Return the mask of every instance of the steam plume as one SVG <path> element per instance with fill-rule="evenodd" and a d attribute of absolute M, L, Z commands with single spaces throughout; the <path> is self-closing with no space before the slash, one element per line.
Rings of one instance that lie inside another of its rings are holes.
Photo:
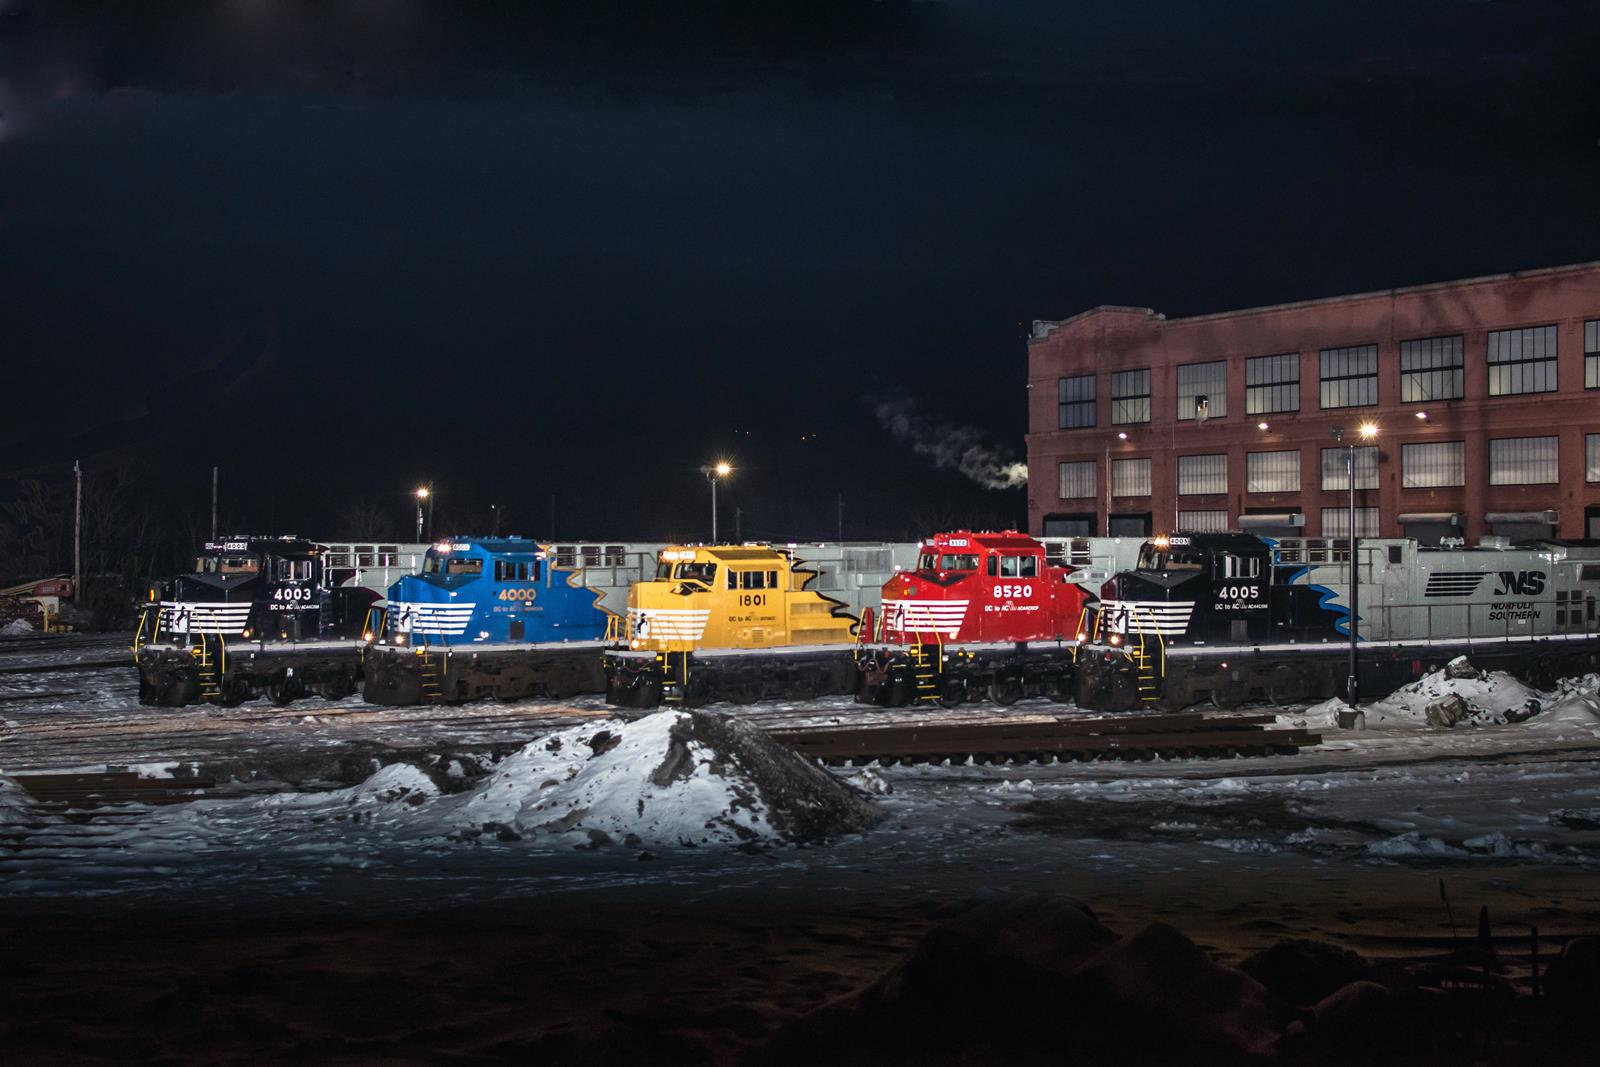
<path fill-rule="evenodd" d="M 985 432 L 975 427 L 954 425 L 930 418 L 919 411 L 911 400 L 890 400 L 875 403 L 875 411 L 881 425 L 899 442 L 908 446 L 917 454 L 930 458 L 937 468 L 958 471 L 986 488 L 1001 489 L 1026 485 L 1028 477 L 1027 465 L 1012 459 L 1008 450 L 994 444 Z"/>

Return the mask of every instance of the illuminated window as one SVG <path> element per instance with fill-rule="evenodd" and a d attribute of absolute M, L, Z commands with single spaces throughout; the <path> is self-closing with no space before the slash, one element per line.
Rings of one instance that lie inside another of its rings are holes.
<path fill-rule="evenodd" d="M 1300 453 L 1297 449 L 1288 451 L 1252 452 L 1247 454 L 1247 493 L 1297 493 L 1300 489 Z"/>
<path fill-rule="evenodd" d="M 1112 460 L 1112 496 L 1117 497 L 1135 497 L 1151 495 L 1152 463 L 1151 458 Z"/>
<path fill-rule="evenodd" d="M 1248 358 L 1245 363 L 1246 379 L 1246 414 L 1257 414 L 1298 411 L 1300 404 L 1299 353 Z"/>
<path fill-rule="evenodd" d="M 1426 488 L 1460 486 L 1464 485 L 1465 471 L 1464 442 L 1459 441 L 1402 445 L 1402 488 Z"/>
<path fill-rule="evenodd" d="M 1226 364 L 1223 360 L 1208 363 L 1184 365 L 1177 367 L 1177 420 L 1192 420 L 1196 418 L 1196 402 L 1198 397 L 1205 397 L 1207 402 L 1207 418 L 1218 418 L 1226 415 Z"/>
<path fill-rule="evenodd" d="M 1378 352 L 1376 344 L 1326 349 L 1320 352 L 1321 382 L 1321 408 L 1328 409 L 1372 405 L 1378 402 Z"/>
<path fill-rule="evenodd" d="M 1559 457 L 1558 438 L 1554 436 L 1493 439 L 1489 442 L 1489 467 L 1490 485 L 1555 484 L 1559 479 Z"/>
<path fill-rule="evenodd" d="M 1586 460 L 1586 482 L 1600 482 L 1600 434 L 1588 434 L 1585 438 Z"/>
<path fill-rule="evenodd" d="M 1112 403 L 1112 424 L 1146 423 L 1150 421 L 1150 371 L 1146 369 L 1116 372 L 1111 375 Z"/>
<path fill-rule="evenodd" d="M 1523 329 L 1492 331 L 1487 335 L 1489 395 L 1494 396 L 1549 392 L 1557 390 L 1557 344 L 1556 327 L 1552 325 Z"/>
<path fill-rule="evenodd" d="M 1400 348 L 1401 366 L 1401 402 L 1422 402 L 1462 398 L 1464 394 L 1464 380 L 1463 337 L 1458 335 L 1401 342 Z"/>
<path fill-rule="evenodd" d="M 1095 469 L 1096 465 L 1094 461 L 1083 461 L 1079 462 L 1062 462 L 1059 466 L 1060 497 L 1064 499 L 1075 498 L 1091 498 L 1096 495 L 1095 484 Z"/>
<path fill-rule="evenodd" d="M 1092 427 L 1096 424 L 1095 407 L 1095 375 L 1076 376 L 1058 379 L 1058 428 Z"/>
<path fill-rule="evenodd" d="M 1227 493 L 1227 454 L 1212 454 L 1210 455 L 1180 456 L 1178 463 L 1178 495 L 1197 495 Z"/>
<path fill-rule="evenodd" d="M 1346 491 L 1350 488 L 1347 467 L 1347 448 L 1326 448 L 1321 450 L 1321 489 Z M 1378 446 L 1360 446 L 1355 449 L 1354 465 L 1356 482 L 1355 488 L 1359 490 L 1374 489 L 1378 487 Z"/>

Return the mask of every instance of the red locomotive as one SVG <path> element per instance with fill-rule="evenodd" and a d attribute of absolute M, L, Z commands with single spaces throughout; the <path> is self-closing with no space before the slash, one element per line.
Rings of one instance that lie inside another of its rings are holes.
<path fill-rule="evenodd" d="M 1075 697 L 1075 660 L 1094 595 L 1078 582 L 1086 576 L 1076 568 L 1050 564 L 1043 543 L 1016 531 L 985 533 L 959 531 L 940 534 L 920 546 L 916 571 L 896 575 L 882 587 L 883 609 L 879 620 L 864 620 L 857 662 L 864 675 L 859 700 L 898 707 L 916 700 L 935 700 L 948 706 L 985 695 L 999 704 L 1010 704 L 1024 696 L 1041 695 L 1064 701 Z"/>

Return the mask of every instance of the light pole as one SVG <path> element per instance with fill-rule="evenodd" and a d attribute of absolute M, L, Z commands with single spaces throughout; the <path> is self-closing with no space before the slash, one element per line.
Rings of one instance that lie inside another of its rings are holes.
<path fill-rule="evenodd" d="M 433 506 L 433 493 L 430 487 L 423 486 L 417 488 L 414 492 L 416 503 L 416 541 L 420 544 L 423 540 L 424 523 L 423 502 L 427 501 L 427 533 L 431 540 L 431 533 Z"/>
<path fill-rule="evenodd" d="M 706 476 L 711 485 L 711 543 L 715 544 L 717 540 L 717 485 L 719 480 L 731 473 L 733 469 L 727 461 L 718 461 L 715 465 L 700 466 L 700 472 Z"/>
<path fill-rule="evenodd" d="M 1346 447 L 1346 457 L 1348 492 L 1348 530 L 1350 566 L 1350 611 L 1348 628 L 1349 642 L 1349 658 L 1347 684 L 1347 704 L 1353 709 L 1358 706 L 1358 658 L 1357 653 L 1359 606 L 1359 578 L 1357 548 L 1355 455 L 1357 444 L 1353 439 Z M 1370 422 L 1363 422 L 1357 432 L 1360 441 L 1372 441 L 1377 435 L 1377 426 Z M 1337 443 L 1343 444 L 1344 431 L 1342 427 L 1333 427 L 1330 431 Z"/>

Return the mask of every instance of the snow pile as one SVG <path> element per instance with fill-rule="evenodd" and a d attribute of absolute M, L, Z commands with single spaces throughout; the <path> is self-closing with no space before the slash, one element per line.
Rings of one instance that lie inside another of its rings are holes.
<path fill-rule="evenodd" d="M 633 722 L 571 728 L 534 742 L 502 762 L 483 784 L 464 796 L 445 798 L 431 807 L 454 836 L 475 837 L 490 833 L 504 841 L 560 834 L 578 844 L 686 846 L 819 840 L 866 829 L 875 819 L 866 797 L 746 723 L 711 714 L 661 712 Z"/>
<path fill-rule="evenodd" d="M 421 806 L 440 795 L 440 789 L 426 773 L 409 764 L 390 764 L 358 785 L 339 790 L 310 793 L 279 793 L 254 801 L 253 805 L 257 810 L 269 813 L 347 808 L 354 809 L 372 809 L 401 802 L 410 806 Z"/>
<path fill-rule="evenodd" d="M 21 636 L 32 634 L 35 629 L 26 619 L 18 617 L 0 627 L 0 636 Z"/>
<path fill-rule="evenodd" d="M 1371 729 L 1467 724 L 1512 723 L 1545 719 L 1552 694 L 1543 694 L 1501 671 L 1482 673 L 1473 670 L 1462 656 L 1443 668 L 1362 707 L 1366 728 Z M 1336 730 L 1339 713 L 1350 710 L 1345 700 L 1335 697 L 1296 712 L 1277 716 L 1281 724 L 1313 729 Z M 1581 680 L 1567 680 L 1576 687 L 1570 693 L 1558 692 L 1577 700 L 1589 700 L 1596 715 L 1600 715 L 1600 679 L 1584 687 Z M 1566 714 L 1562 720 L 1570 722 L 1573 716 Z"/>
<path fill-rule="evenodd" d="M 1544 695 L 1546 711 L 1527 722 L 1528 728 L 1544 733 L 1562 733 L 1581 732 L 1600 738 L 1600 675 L 1589 674 L 1580 677 L 1561 679 L 1550 693 Z"/>

